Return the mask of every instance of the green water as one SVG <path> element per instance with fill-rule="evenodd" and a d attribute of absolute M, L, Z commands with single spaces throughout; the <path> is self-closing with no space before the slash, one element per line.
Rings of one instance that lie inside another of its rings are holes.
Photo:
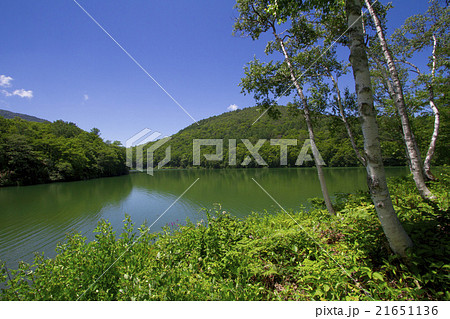
<path fill-rule="evenodd" d="M 108 219 L 116 230 L 120 230 L 125 213 L 129 214 L 136 223 L 140 224 L 146 221 L 153 231 L 158 231 L 166 224 L 183 222 L 187 217 L 194 221 L 202 218 L 201 207 L 212 208 L 220 203 L 222 208 L 241 218 L 253 211 L 264 211 L 275 212 L 281 210 L 273 201 L 253 180 L 254 178 L 284 209 L 298 209 L 302 206 L 308 206 L 307 198 L 322 196 L 315 168 L 277 169 L 184 170 L 166 170 L 158 171 L 152 176 L 142 173 L 135 173 L 125 176 L 67 183 L 59 183 L 21 187 L 0 188 L 0 259 L 7 262 L 8 267 L 16 267 L 18 260 L 32 261 L 34 252 L 45 252 L 45 256 L 53 256 L 56 244 L 64 240 L 65 234 L 73 230 L 80 232 L 89 239 L 93 239 L 92 231 L 100 218 Z M 330 168 L 324 170 L 330 193 L 344 193 L 367 189 L 365 170 L 361 168 Z M 388 176 L 402 176 L 408 174 L 408 168 L 386 168 Z M 174 204 L 173 203 L 198 177 L 198 180 L 187 193 Z"/>

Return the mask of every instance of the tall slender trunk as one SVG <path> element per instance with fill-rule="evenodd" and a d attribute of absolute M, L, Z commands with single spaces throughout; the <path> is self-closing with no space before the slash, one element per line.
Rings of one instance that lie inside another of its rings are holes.
<path fill-rule="evenodd" d="M 429 101 L 430 106 L 433 111 L 435 116 L 434 123 L 434 128 L 429 146 L 424 163 L 424 172 L 428 179 L 433 180 L 437 178 L 432 174 L 431 169 L 431 161 L 435 151 L 436 143 L 439 131 L 440 121 L 440 115 L 439 111 L 434 102 L 433 90 L 430 86 L 429 91 L 430 96 Z"/>
<path fill-rule="evenodd" d="M 411 129 L 408 116 L 401 83 L 392 55 L 388 47 L 381 24 L 369 0 L 364 0 L 374 23 L 376 27 L 377 33 L 382 49 L 385 58 L 388 65 L 388 69 L 391 76 L 394 91 L 395 95 L 394 102 L 397 108 L 401 120 L 404 139 L 406 146 L 412 174 L 417 188 L 421 196 L 425 199 L 433 199 L 435 198 L 426 185 L 420 157 L 415 139 Z"/>
<path fill-rule="evenodd" d="M 331 79 L 336 90 L 338 106 L 341 118 L 344 123 L 346 130 L 351 142 L 351 144 L 358 159 L 363 165 L 364 166 L 366 166 L 366 160 L 361 154 L 357 146 L 352 132 L 349 124 L 346 118 L 344 108 L 342 104 L 342 100 L 340 90 L 337 81 L 331 73 L 327 67 L 325 67 L 327 73 L 330 79 Z"/>
<path fill-rule="evenodd" d="M 426 157 L 425 159 L 423 168 L 425 176 L 430 180 L 435 180 L 434 176 L 431 172 L 431 161 L 435 151 L 436 143 L 439 132 L 440 122 L 440 115 L 439 110 L 435 104 L 434 99 L 434 86 L 436 67 L 436 56 L 437 40 L 435 34 L 432 35 L 433 41 L 432 59 L 431 78 L 430 83 L 427 83 L 426 85 L 428 92 L 428 99 L 430 107 L 434 114 L 434 127 Z M 401 62 L 406 64 L 413 68 L 416 73 L 420 76 L 422 76 L 420 69 L 414 64 L 405 60 L 399 62 Z"/>
<path fill-rule="evenodd" d="M 294 69 L 289 56 L 287 52 L 283 41 L 274 30 L 273 34 L 280 45 L 282 49 L 285 59 L 290 71 L 290 76 L 293 83 L 302 102 L 305 119 L 306 121 L 312 148 L 313 156 L 317 170 L 320 184 L 324 200 L 328 211 L 331 215 L 335 215 L 335 211 L 332 204 L 327 187 L 325 179 L 323 172 L 323 164 L 319 160 L 319 155 L 318 150 L 316 146 L 315 140 L 315 136 L 311 119 L 310 112 L 307 101 L 299 84 L 295 76 Z"/>
<path fill-rule="evenodd" d="M 364 138 L 364 149 L 367 166 L 366 167 L 369 190 L 379 219 L 385 234 L 394 253 L 404 256 L 407 248 L 413 245 L 411 240 L 403 228 L 393 207 L 386 181 L 385 171 L 383 165 L 374 105 L 370 74 L 363 34 L 360 18 L 361 4 L 361 0 L 346 0 L 346 11 L 349 29 L 350 62 L 352 66 L 358 103 L 358 109 L 362 126 L 362 130 Z"/>
<path fill-rule="evenodd" d="M 433 83 L 435 78 L 436 64 L 436 54 L 437 40 L 435 35 L 433 34 L 432 66 L 431 75 L 431 83 L 428 85 L 429 101 L 430 106 L 435 116 L 434 124 L 434 128 L 431 139 L 430 143 L 424 163 L 424 172 L 428 179 L 435 180 L 434 176 L 431 172 L 431 161 L 435 151 L 436 143 L 439 132 L 440 120 L 440 116 L 439 111 L 434 102 L 434 94 Z"/>

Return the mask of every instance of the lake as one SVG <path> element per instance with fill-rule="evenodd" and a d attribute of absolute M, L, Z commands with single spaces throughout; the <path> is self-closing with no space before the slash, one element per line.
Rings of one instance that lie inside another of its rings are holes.
<path fill-rule="evenodd" d="M 226 210 L 239 217 L 244 217 L 253 211 L 258 212 L 266 210 L 271 213 L 280 211 L 279 207 L 269 198 L 253 180 L 253 178 L 286 209 L 309 208 L 307 198 L 320 197 L 321 193 L 315 168 L 292 168 L 262 169 L 235 169 L 213 170 L 194 169 L 188 170 L 166 170 L 156 171 L 153 176 L 142 173 L 134 173 L 124 176 L 75 182 L 46 184 L 23 187 L 0 188 L 0 259 L 6 262 L 8 267 L 16 268 L 18 260 L 32 262 L 34 252 L 44 252 L 46 256 L 52 257 L 57 243 L 64 241 L 65 234 L 74 230 L 80 232 L 90 240 L 94 238 L 92 232 L 100 219 L 108 219 L 116 231 L 121 229 L 125 213 L 129 214 L 134 222 L 140 226 L 145 220 L 148 225 L 154 224 L 150 230 L 159 232 L 165 224 L 184 222 L 188 218 L 193 221 L 203 218 L 202 208 L 212 209 L 220 204 L 222 210 Z M 365 168 L 325 168 L 325 175 L 330 193 L 346 193 L 367 189 Z M 388 176 L 406 176 L 409 172 L 407 167 L 385 168 Z M 168 211 L 167 209 L 198 177 L 197 182 Z"/>

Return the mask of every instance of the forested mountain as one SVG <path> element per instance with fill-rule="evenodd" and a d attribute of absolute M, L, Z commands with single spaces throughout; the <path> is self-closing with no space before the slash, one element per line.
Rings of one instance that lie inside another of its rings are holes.
<path fill-rule="evenodd" d="M 176 167 L 188 167 L 193 166 L 193 139 L 223 139 L 223 161 L 207 161 L 203 155 L 216 152 L 212 146 L 201 146 L 201 166 L 218 168 L 232 166 L 238 168 L 248 154 L 252 159 L 248 167 L 259 167 L 255 161 L 241 139 L 247 139 L 254 145 L 260 139 L 267 139 L 258 152 L 271 168 L 280 166 L 280 146 L 270 144 L 270 139 L 297 139 L 297 146 L 288 146 L 288 166 L 295 166 L 295 162 L 305 141 L 309 136 L 303 116 L 290 112 L 284 107 L 279 107 L 281 114 L 278 119 L 273 119 L 266 115 L 262 116 L 256 123 L 251 125 L 261 114 L 256 106 L 225 113 L 199 121 L 199 125 L 193 124 L 173 135 L 170 140 L 155 152 L 155 164 L 164 158 L 166 146 L 171 146 L 171 159 L 167 166 Z M 356 157 L 342 121 L 338 116 L 313 113 L 313 120 L 316 131 L 316 142 L 321 155 L 327 166 L 356 166 L 360 165 Z M 391 117 L 384 115 L 379 117 L 379 122 L 384 164 L 392 166 L 407 165 L 404 146 L 401 135 L 401 124 L 397 117 Z M 422 150 L 426 150 L 433 127 L 433 118 L 429 115 L 422 115 L 412 119 L 419 145 Z M 446 150 L 445 143 L 440 143 L 434 159 L 434 165 L 441 165 L 450 162 L 449 154 Z M 448 120 L 450 114 L 447 110 L 443 110 L 442 115 L 444 119 L 439 138 L 443 141 L 448 140 L 450 134 Z M 350 116 L 349 121 L 355 134 L 357 144 L 362 148 L 362 139 L 360 125 L 358 119 Z M 236 139 L 236 165 L 229 165 L 229 139 Z M 307 161 L 302 166 L 312 166 L 315 162 Z M 146 156 L 144 150 L 144 168 Z M 153 141 L 144 148 L 153 144 Z"/>
<path fill-rule="evenodd" d="M 12 112 L 11 111 L 3 110 L 0 109 L 0 116 L 5 118 L 8 119 L 13 119 L 17 117 L 27 121 L 43 123 L 45 122 L 49 122 L 50 121 L 33 116 L 25 114 Z"/>
<path fill-rule="evenodd" d="M 0 186 L 15 185 L 25 185 L 58 181 L 68 181 L 126 174 L 128 171 L 125 165 L 125 153 L 124 148 L 119 146 L 119 143 L 107 144 L 99 137 L 98 128 L 88 132 L 78 128 L 75 124 L 59 120 L 52 123 L 48 122 L 39 123 L 26 121 L 20 118 L 6 119 L 0 116 Z"/>

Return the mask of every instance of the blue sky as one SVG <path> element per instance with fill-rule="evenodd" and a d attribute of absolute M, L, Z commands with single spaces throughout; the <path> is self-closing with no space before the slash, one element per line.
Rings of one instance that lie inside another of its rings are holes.
<path fill-rule="evenodd" d="M 59 119 L 74 122 L 83 129 L 99 128 L 104 139 L 124 141 L 146 127 L 166 135 L 170 135 L 193 123 L 192 119 L 125 54 L 87 15 L 73 0 L 48 0 L 44 1 L 22 0 L 3 0 L 0 6 L 0 20 L 2 24 L 2 43 L 0 51 L 0 94 L 0 109 L 29 114 L 53 121 Z M 227 0 L 176 0 L 164 1 L 142 0 L 77 0 L 129 54 L 177 100 L 194 119 L 198 120 L 226 112 L 230 104 L 242 108 L 255 105 L 252 97 L 241 94 L 238 85 L 243 74 L 243 66 L 255 56 L 265 59 L 264 51 L 265 39 L 256 41 L 232 36 L 233 19 L 238 15 L 233 8 L 235 1 Z M 399 27 L 408 16 L 425 11 L 427 4 L 426 0 L 394 1 L 395 8 L 391 10 L 389 17 L 389 28 Z"/>

